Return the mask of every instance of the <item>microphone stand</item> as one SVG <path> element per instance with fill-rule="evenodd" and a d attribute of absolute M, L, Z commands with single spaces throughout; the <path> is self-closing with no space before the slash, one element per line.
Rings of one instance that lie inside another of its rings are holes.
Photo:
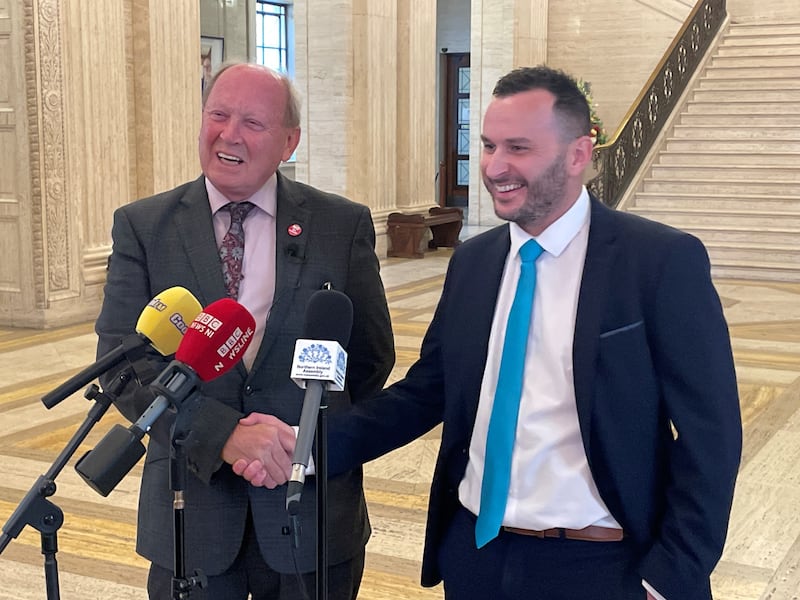
<path fill-rule="evenodd" d="M 163 382 L 161 376 L 150 385 L 167 399 L 178 412 L 171 433 L 170 468 L 170 488 L 173 493 L 173 566 L 172 591 L 173 600 L 188 600 L 192 595 L 193 588 L 198 587 L 202 589 L 207 588 L 207 576 L 198 568 L 192 577 L 186 577 L 185 548 L 185 509 L 186 501 L 185 494 L 188 468 L 185 448 L 192 434 L 181 426 L 180 412 L 187 410 L 189 405 L 197 395 L 196 391 L 186 397 L 185 390 L 193 388 L 197 382 L 197 377 L 184 378 L 174 387 Z"/>
<path fill-rule="evenodd" d="M 327 403 L 323 402 L 320 407 L 318 414 L 316 435 L 315 440 L 317 484 L 316 492 L 317 505 L 316 509 L 317 517 L 317 547 L 316 582 L 317 600 L 327 600 L 328 588 L 328 554 L 327 523 L 328 519 L 327 510 L 327 488 L 328 484 L 327 469 Z"/>
<path fill-rule="evenodd" d="M 328 517 L 327 494 L 328 485 L 327 452 L 327 391 L 323 391 L 321 404 L 318 411 L 314 443 L 314 453 L 316 485 L 316 509 L 317 531 L 316 558 L 316 600 L 327 600 L 328 590 L 328 551 L 327 528 Z M 297 516 L 302 490 L 301 486 L 297 493 L 292 496 L 287 506 L 290 522 L 288 531 L 293 537 L 292 542 L 295 548 L 299 546 L 301 531 Z"/>
<path fill-rule="evenodd" d="M 173 492 L 173 536 L 174 554 L 172 588 L 173 592 L 173 600 L 186 600 L 191 598 L 193 587 L 199 587 L 203 590 L 207 585 L 207 578 L 201 570 L 197 569 L 192 577 L 187 578 L 185 571 L 185 524 L 184 520 L 185 500 L 185 493 L 187 474 L 187 465 L 185 449 L 185 445 L 190 435 L 182 435 L 176 431 L 173 435 L 170 456 L 170 485 Z"/>
<path fill-rule="evenodd" d="M 55 494 L 57 488 L 55 480 L 96 423 L 101 419 L 111 405 L 118 392 L 122 390 L 131 378 L 131 372 L 126 369 L 111 384 L 112 391 L 101 391 L 96 384 L 91 384 L 84 393 L 85 398 L 96 401 L 84 421 L 44 475 L 40 475 L 4 526 L 0 541 L 0 555 L 12 540 L 18 537 L 25 525 L 30 525 L 40 532 L 46 584 L 47 600 L 60 600 L 59 580 L 56 554 L 58 550 L 57 533 L 64 521 L 63 511 L 46 498 Z"/>

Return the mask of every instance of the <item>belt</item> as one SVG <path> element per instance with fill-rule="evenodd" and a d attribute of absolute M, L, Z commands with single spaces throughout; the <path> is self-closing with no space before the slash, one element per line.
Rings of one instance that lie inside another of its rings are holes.
<path fill-rule="evenodd" d="M 516 534 L 541 538 L 559 538 L 582 541 L 609 542 L 621 541 L 624 537 L 624 533 L 622 529 L 609 528 L 597 526 L 589 526 L 582 529 L 552 528 L 544 530 L 531 530 L 505 526 L 501 528 L 507 532 Z"/>

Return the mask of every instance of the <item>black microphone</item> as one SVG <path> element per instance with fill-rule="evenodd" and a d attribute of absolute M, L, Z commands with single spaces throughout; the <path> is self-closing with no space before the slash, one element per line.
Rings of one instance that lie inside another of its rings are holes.
<path fill-rule="evenodd" d="M 349 297 L 342 293 L 331 289 L 316 291 L 310 298 L 306 308 L 303 338 L 296 341 L 291 377 L 298 385 L 306 389 L 299 423 L 298 434 L 293 456 L 292 474 L 288 483 L 286 505 L 288 511 L 293 503 L 300 501 L 315 431 L 323 390 L 340 391 L 344 389 L 347 356 L 344 350 L 349 341 L 353 318 L 353 308 Z"/>

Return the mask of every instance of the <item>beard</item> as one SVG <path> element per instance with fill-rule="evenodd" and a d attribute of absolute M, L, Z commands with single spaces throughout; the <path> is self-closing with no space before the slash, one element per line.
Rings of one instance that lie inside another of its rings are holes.
<path fill-rule="evenodd" d="M 565 167 L 566 152 L 563 152 L 554 159 L 550 166 L 536 178 L 525 182 L 527 193 L 524 203 L 516 209 L 505 209 L 500 203 L 495 200 L 494 205 L 495 214 L 501 219 L 517 223 L 523 229 L 545 219 L 553 213 L 554 206 L 562 204 L 566 193 L 568 178 Z M 492 182 L 498 184 L 510 183 L 512 181 Z M 485 181 L 487 188 L 491 189 L 490 185 Z"/>

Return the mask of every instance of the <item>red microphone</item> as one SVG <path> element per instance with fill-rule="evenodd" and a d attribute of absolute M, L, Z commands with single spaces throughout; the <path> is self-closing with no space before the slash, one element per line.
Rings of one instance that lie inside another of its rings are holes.
<path fill-rule="evenodd" d="M 255 332 L 255 320 L 245 307 L 230 298 L 225 298 L 212 303 L 191 322 L 175 353 L 175 359 L 191 368 L 203 382 L 207 382 L 221 375 L 229 370 L 236 364 L 247 348 Z"/>
<path fill-rule="evenodd" d="M 200 381 L 206 382 L 222 375 L 234 367 L 249 345 L 255 331 L 255 320 L 245 307 L 229 297 L 214 302 L 204 309 L 189 325 L 175 353 L 175 358 L 149 386 L 159 395 L 129 429 L 118 424 L 113 427 L 93 450 L 84 455 L 74 468 L 88 485 L 103 496 L 107 496 L 146 452 L 141 440 L 165 410 L 171 405 L 180 411 L 181 405 L 197 393 Z"/>

